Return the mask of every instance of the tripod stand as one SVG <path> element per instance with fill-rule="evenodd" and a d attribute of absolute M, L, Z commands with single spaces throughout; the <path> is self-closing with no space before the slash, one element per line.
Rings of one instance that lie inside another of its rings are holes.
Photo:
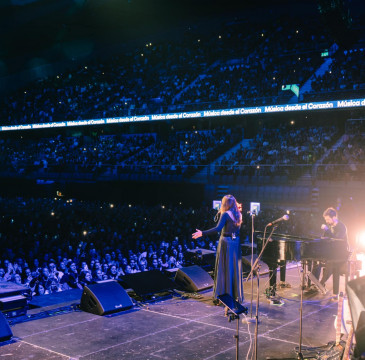
<path fill-rule="evenodd" d="M 300 273 L 301 278 L 300 291 L 300 307 L 299 312 L 300 316 L 299 321 L 299 340 L 298 353 L 296 358 L 268 358 L 266 359 L 275 360 L 303 360 L 304 358 L 302 352 L 302 335 L 303 315 L 303 299 L 305 284 L 305 280 L 306 276 L 305 271 L 305 266 L 303 262 L 302 261 Z"/>
<path fill-rule="evenodd" d="M 264 236 L 263 241 L 263 245 L 260 253 L 257 258 L 255 262 L 252 266 L 251 271 L 246 280 L 247 281 L 249 280 L 250 276 L 252 276 L 251 283 L 252 284 L 251 289 L 252 289 L 251 296 L 251 317 L 252 315 L 252 310 L 253 288 L 253 275 L 256 274 L 257 282 L 257 294 L 256 305 L 255 326 L 255 343 L 254 348 L 255 360 L 257 360 L 258 352 L 257 353 L 258 345 L 258 335 L 259 313 L 259 278 L 260 266 L 259 262 L 265 249 L 269 242 L 269 240 L 271 236 L 277 227 L 278 226 L 273 226 L 272 230 L 269 236 L 267 241 L 265 241 L 265 237 L 266 231 L 268 224 L 265 228 Z"/>
<path fill-rule="evenodd" d="M 239 358 L 239 321 L 240 317 L 239 315 L 243 313 L 247 314 L 249 309 L 243 306 L 233 299 L 230 295 L 226 294 L 224 294 L 217 297 L 219 301 L 229 309 L 229 321 L 237 320 L 236 331 L 236 335 L 235 333 L 234 337 L 236 340 L 236 360 L 240 359 Z"/>

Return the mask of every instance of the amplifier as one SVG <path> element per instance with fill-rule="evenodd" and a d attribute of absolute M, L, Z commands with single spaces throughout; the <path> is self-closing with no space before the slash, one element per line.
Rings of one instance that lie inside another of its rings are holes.
<path fill-rule="evenodd" d="M 21 295 L 15 295 L 17 296 L 12 296 L 1 298 L 0 299 L 0 310 L 4 315 L 6 318 L 10 318 L 19 316 L 24 315 L 27 313 L 27 299 L 25 296 Z"/>

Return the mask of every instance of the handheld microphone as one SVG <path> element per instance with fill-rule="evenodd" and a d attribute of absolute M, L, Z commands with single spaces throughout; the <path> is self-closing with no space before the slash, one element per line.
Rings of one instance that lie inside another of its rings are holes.
<path fill-rule="evenodd" d="M 281 218 L 277 219 L 274 221 L 268 224 L 267 226 L 271 226 L 277 223 L 282 221 L 286 221 L 289 220 L 289 216 L 287 215 L 282 216 Z"/>
<path fill-rule="evenodd" d="M 323 230 L 323 231 L 322 238 L 328 229 L 329 230 L 328 226 L 324 224 L 321 225 L 321 230 Z"/>

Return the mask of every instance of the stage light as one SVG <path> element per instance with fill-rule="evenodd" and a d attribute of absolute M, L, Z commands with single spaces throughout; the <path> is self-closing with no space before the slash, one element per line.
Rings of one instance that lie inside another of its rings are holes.
<path fill-rule="evenodd" d="M 365 254 L 363 253 L 358 253 L 356 256 L 357 261 L 362 264 L 360 265 L 359 266 L 359 275 L 360 277 L 365 276 L 365 270 L 363 265 L 365 262 Z"/>
<path fill-rule="evenodd" d="M 362 249 L 365 249 L 365 231 L 364 231 L 357 233 L 357 246 Z"/>
<path fill-rule="evenodd" d="M 361 231 L 356 234 L 356 257 L 357 261 L 361 262 L 361 269 L 359 270 L 359 274 L 360 276 L 364 276 L 365 274 L 365 270 L 363 264 L 365 264 L 365 231 Z"/>

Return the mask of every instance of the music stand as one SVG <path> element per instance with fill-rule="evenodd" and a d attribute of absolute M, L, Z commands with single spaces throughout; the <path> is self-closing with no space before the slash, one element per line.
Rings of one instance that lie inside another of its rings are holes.
<path fill-rule="evenodd" d="M 243 313 L 247 314 L 249 309 L 245 307 L 240 304 L 235 300 L 228 294 L 224 294 L 217 297 L 219 301 L 229 309 L 229 321 L 237 320 L 236 333 L 237 334 L 233 336 L 236 340 L 236 360 L 240 359 L 239 358 L 239 321 L 240 317 L 239 315 Z"/>

